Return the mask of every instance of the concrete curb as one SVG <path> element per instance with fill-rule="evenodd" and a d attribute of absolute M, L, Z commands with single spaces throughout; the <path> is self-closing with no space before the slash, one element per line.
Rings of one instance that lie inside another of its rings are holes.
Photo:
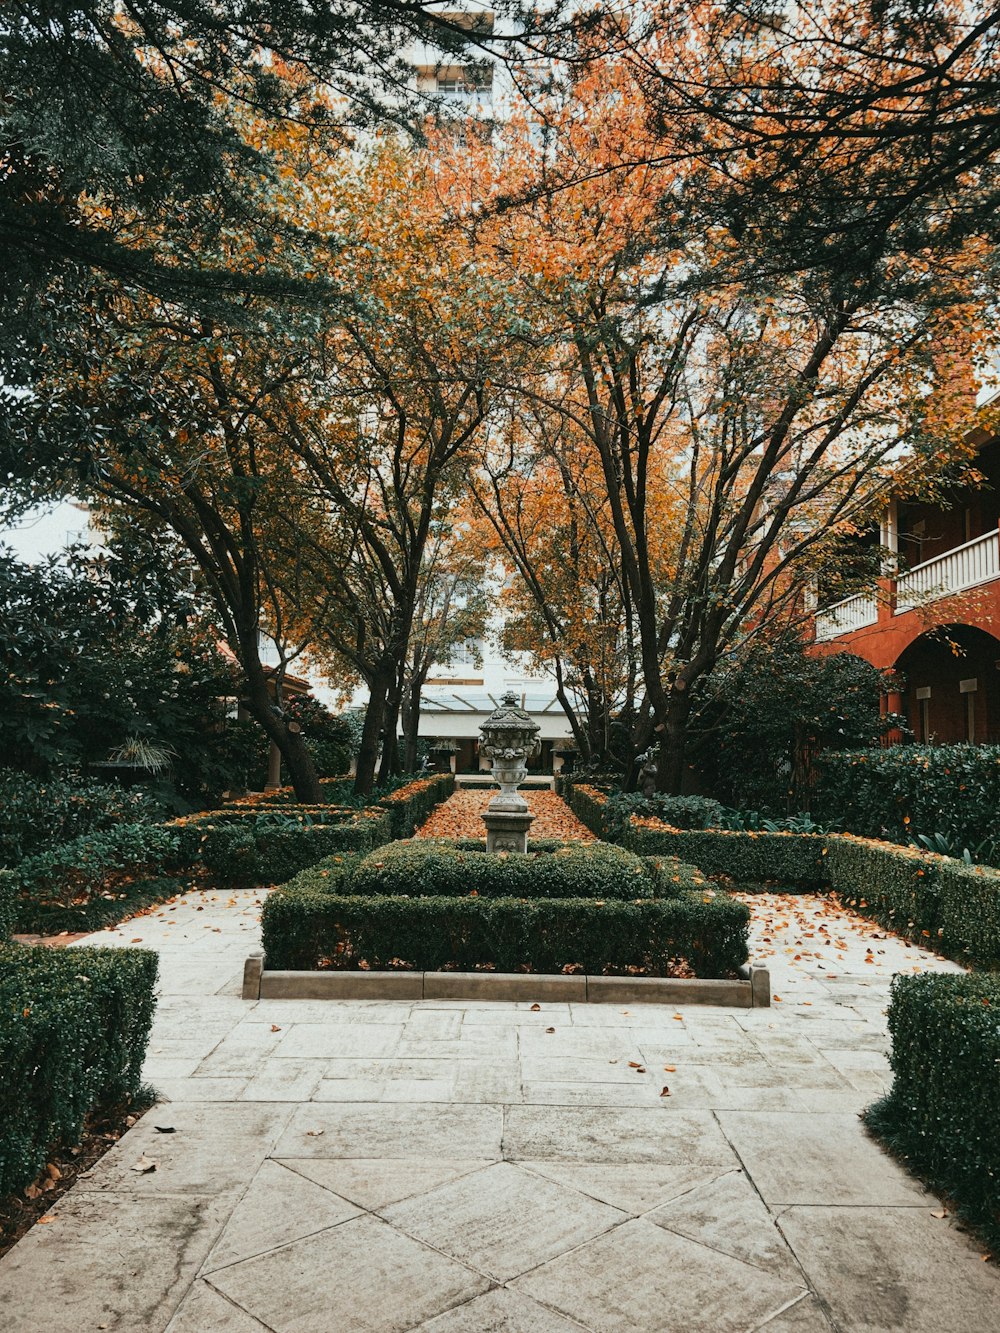
<path fill-rule="evenodd" d="M 538 1001 L 692 1005 L 713 1005 L 739 1008 L 770 1007 L 770 978 L 767 968 L 750 964 L 741 968 L 739 980 L 658 978 L 617 976 L 506 974 L 483 972 L 354 971 L 266 971 L 262 952 L 245 960 L 242 999 L 365 999 L 408 1000 L 445 999 L 523 1002 Z"/>

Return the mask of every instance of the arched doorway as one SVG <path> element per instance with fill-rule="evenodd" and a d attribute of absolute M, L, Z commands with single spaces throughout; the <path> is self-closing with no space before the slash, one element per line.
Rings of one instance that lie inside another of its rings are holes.
<path fill-rule="evenodd" d="M 903 703 L 911 731 L 918 743 L 1000 743 L 1000 640 L 984 630 L 964 624 L 954 624 L 936 628 L 921 635 L 904 650 L 894 667 L 904 677 Z"/>

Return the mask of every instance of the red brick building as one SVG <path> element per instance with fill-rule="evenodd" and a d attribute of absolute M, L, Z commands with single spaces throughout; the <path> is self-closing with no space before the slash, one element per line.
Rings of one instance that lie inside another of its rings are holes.
<path fill-rule="evenodd" d="M 880 531 L 869 538 L 897 555 L 896 574 L 879 579 L 877 588 L 816 611 L 814 633 L 816 652 L 852 652 L 887 673 L 886 708 L 905 715 L 918 742 L 1000 742 L 1000 439 L 983 436 L 977 464 L 984 480 L 974 488 L 955 490 L 943 505 L 893 499 L 883 517 Z"/>

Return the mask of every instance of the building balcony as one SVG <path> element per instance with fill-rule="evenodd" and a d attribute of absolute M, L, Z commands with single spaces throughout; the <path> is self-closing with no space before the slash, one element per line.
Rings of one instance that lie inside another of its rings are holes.
<path fill-rule="evenodd" d="M 895 614 L 902 614 L 935 599 L 987 583 L 1000 576 L 1000 534 L 994 529 L 912 568 L 895 581 Z"/>
<path fill-rule="evenodd" d="M 879 593 L 860 593 L 818 611 L 815 618 L 814 642 L 826 643 L 924 607 L 936 601 L 992 582 L 1000 577 L 1000 534 L 995 527 L 987 532 L 921 563 L 895 578 L 882 579 Z"/>

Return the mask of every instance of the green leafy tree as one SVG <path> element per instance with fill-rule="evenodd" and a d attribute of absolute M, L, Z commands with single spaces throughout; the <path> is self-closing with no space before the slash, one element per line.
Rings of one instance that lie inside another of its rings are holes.
<path fill-rule="evenodd" d="M 130 550 L 115 544 L 95 557 L 79 549 L 37 567 L 22 563 L 7 551 L 0 552 L 0 747 L 6 767 L 40 775 L 86 769 L 120 755 L 160 756 L 164 764 L 158 794 L 172 806 L 211 804 L 225 789 L 245 786 L 264 773 L 262 733 L 227 716 L 240 691 L 239 678 L 220 650 L 220 637 L 192 583 L 190 569 L 173 563 L 149 541 L 134 538 Z"/>
<path fill-rule="evenodd" d="M 707 680 L 695 705 L 691 766 L 716 798 L 727 804 L 775 815 L 809 809 L 814 779 L 813 759 L 820 750 L 874 747 L 896 719 L 880 714 L 883 679 L 877 668 L 849 653 L 811 657 L 793 635 L 783 642 L 755 642 L 751 650 L 721 665 Z"/>

